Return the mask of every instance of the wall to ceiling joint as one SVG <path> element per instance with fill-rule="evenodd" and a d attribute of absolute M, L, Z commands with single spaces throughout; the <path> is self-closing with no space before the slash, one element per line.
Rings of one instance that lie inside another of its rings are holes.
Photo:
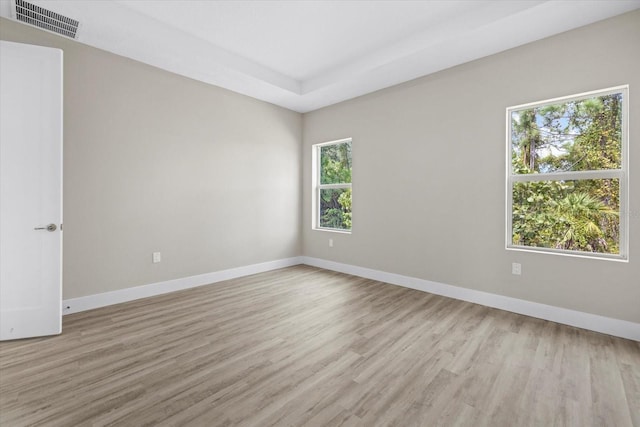
<path fill-rule="evenodd" d="M 640 201 L 633 195 L 640 186 L 640 150 L 636 150 L 640 104 L 634 90 L 640 86 L 640 12 L 635 11 L 427 76 L 304 115 L 56 36 L 6 19 L 0 19 L 0 39 L 62 48 L 65 53 L 65 188 L 64 299 L 68 299 L 300 255 L 320 258 L 640 323 L 640 289 L 636 284 L 640 266 L 636 256 L 640 251 Z M 504 251 L 504 188 L 505 110 L 507 106 L 618 85 L 630 84 L 631 150 L 630 262 L 622 263 Z M 346 137 L 353 137 L 353 234 L 333 236 L 334 246 L 329 248 L 327 232 L 311 231 L 310 145 Z M 522 263 L 522 276 L 510 275 L 513 260 Z M 162 263 L 152 264 L 150 254 L 162 251 Z"/>

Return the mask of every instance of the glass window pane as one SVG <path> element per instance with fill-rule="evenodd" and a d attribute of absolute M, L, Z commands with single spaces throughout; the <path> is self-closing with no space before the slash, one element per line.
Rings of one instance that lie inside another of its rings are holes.
<path fill-rule="evenodd" d="M 615 169 L 621 168 L 622 130 L 622 92 L 579 100 L 575 100 L 514 111 L 511 112 L 512 173 L 516 174 L 547 173 L 574 171 Z"/>
<path fill-rule="evenodd" d="M 351 183 L 351 169 L 352 165 L 351 148 L 351 142 L 328 145 L 320 147 L 320 184 L 328 184 Z"/>
<path fill-rule="evenodd" d="M 513 183 L 512 192 L 513 200 L 512 223 L 512 243 L 519 246 L 538 247 L 613 254 L 619 254 L 620 228 L 620 184 L 618 179 L 595 179 L 591 180 L 520 182 Z"/>
<path fill-rule="evenodd" d="M 330 228 L 344 230 L 351 230 L 351 208 L 352 194 L 351 189 L 321 189 L 319 203 L 320 207 L 319 218 L 319 226 L 325 228 Z"/>

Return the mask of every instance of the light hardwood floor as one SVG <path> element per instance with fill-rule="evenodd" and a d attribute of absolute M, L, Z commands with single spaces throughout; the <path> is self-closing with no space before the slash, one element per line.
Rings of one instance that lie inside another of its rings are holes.
<path fill-rule="evenodd" d="M 0 343 L 0 425 L 4 427 L 30 425 L 65 426 L 95 425 L 154 426 L 231 426 L 332 426 L 336 425 L 459 426 L 640 426 L 640 343 L 617 338 L 373 281 L 305 266 L 298 266 L 194 289 L 66 316 L 62 336 Z"/>

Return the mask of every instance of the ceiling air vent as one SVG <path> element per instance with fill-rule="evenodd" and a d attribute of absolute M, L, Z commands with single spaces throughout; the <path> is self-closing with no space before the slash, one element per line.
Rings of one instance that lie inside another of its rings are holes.
<path fill-rule="evenodd" d="M 15 5 L 16 19 L 21 21 L 61 35 L 75 39 L 79 23 L 78 21 L 22 0 L 15 0 Z"/>

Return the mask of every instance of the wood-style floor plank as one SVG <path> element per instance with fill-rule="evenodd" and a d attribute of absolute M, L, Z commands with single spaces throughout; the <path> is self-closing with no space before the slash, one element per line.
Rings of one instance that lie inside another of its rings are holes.
<path fill-rule="evenodd" d="M 373 281 L 305 266 L 298 266 L 64 317 L 63 335 L 0 343 L 0 426 L 391 426 L 640 426 L 640 343 Z"/>

